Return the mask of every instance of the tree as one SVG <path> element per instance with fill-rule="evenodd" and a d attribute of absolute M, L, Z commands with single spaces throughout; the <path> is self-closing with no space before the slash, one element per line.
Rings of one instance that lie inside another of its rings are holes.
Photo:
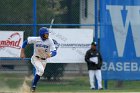
<path fill-rule="evenodd" d="M 44 24 L 48 23 L 48 25 L 51 21 L 52 17 L 53 17 L 57 18 L 55 19 L 55 23 L 62 23 L 60 16 L 64 14 L 65 13 L 67 8 L 65 7 L 67 6 L 61 6 L 61 3 L 64 1 L 62 0 L 38 0 L 37 5 L 37 17 L 38 23 L 44 23 Z"/>

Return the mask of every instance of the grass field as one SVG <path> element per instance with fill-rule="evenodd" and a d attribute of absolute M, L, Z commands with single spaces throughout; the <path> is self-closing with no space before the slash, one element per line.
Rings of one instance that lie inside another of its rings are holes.
<path fill-rule="evenodd" d="M 114 81 L 109 81 L 108 84 L 108 89 L 106 90 L 90 90 L 89 87 L 89 83 L 87 75 L 82 77 L 75 77 L 68 79 L 66 79 L 66 78 L 59 81 L 54 81 L 40 80 L 39 84 L 38 82 L 37 93 L 69 93 L 90 93 L 94 92 L 101 93 L 113 93 L 115 92 L 120 93 L 124 93 L 128 92 L 132 93 L 136 92 L 140 93 L 140 89 L 139 84 L 140 86 L 140 81 L 124 81 L 123 86 L 119 88 L 115 87 L 116 82 Z M 32 77 L 26 77 L 22 75 L 0 74 L 0 93 L 27 93 L 29 92 L 31 83 Z"/>

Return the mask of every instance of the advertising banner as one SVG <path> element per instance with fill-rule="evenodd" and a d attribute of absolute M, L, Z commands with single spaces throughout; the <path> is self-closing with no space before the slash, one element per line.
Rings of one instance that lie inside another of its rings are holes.
<path fill-rule="evenodd" d="M 93 40 L 93 29 L 52 29 L 50 35 L 51 38 L 53 39 L 57 49 L 57 54 L 56 56 L 51 58 L 50 61 L 52 63 L 85 63 L 84 57 L 86 52 L 90 47 L 90 45 Z"/>
<path fill-rule="evenodd" d="M 103 70 L 103 78 L 106 79 L 134 80 L 140 79 L 140 34 L 140 0 L 100 0 L 101 2 L 100 1 L 101 7 L 100 5 L 101 12 L 100 10 L 101 15 L 100 16 L 101 27 L 100 40 L 100 49 L 103 57 L 104 63 L 102 70 Z"/>
<path fill-rule="evenodd" d="M 0 57 L 20 57 L 20 52 L 23 41 L 23 31 L 0 31 Z"/>

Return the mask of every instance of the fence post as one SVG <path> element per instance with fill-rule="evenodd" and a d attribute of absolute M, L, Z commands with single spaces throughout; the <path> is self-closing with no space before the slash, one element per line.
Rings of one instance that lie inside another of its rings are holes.
<path fill-rule="evenodd" d="M 97 44 L 97 48 L 98 46 L 98 5 L 96 4 L 98 4 L 97 0 L 95 0 L 94 5 L 94 14 L 95 14 L 94 18 L 95 26 L 95 30 L 94 28 L 95 34 L 94 32 L 95 36 L 94 34 L 95 38 L 94 39 L 96 40 L 94 40 Z M 95 88 L 98 89 L 97 79 L 95 79 Z"/>
<path fill-rule="evenodd" d="M 36 12 L 37 14 L 36 9 L 37 5 L 36 0 L 33 0 L 33 36 L 36 36 L 37 32 L 36 27 L 37 29 L 36 25 L 37 27 L 37 16 Z M 33 69 L 33 74 L 35 77 L 36 70 L 34 66 Z"/>
<path fill-rule="evenodd" d="M 37 14 L 36 9 L 37 4 L 36 6 L 36 0 L 33 0 L 33 35 L 36 36 L 37 30 L 36 32 L 37 20 L 37 15 L 36 12 Z"/>
<path fill-rule="evenodd" d="M 94 12 L 95 14 L 94 18 L 95 22 L 95 30 L 94 28 L 95 32 L 95 39 L 96 43 L 98 43 L 98 4 L 97 0 L 95 0 L 94 4 L 95 8 Z M 97 44 L 97 45 L 98 45 L 99 44 Z"/>

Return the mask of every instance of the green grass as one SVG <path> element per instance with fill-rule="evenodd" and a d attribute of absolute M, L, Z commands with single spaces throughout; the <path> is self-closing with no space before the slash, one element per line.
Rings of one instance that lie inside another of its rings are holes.
<path fill-rule="evenodd" d="M 83 77 L 76 77 L 70 80 L 59 81 L 61 82 L 57 83 L 59 82 L 50 82 L 52 83 L 45 81 L 40 81 L 40 83 L 38 85 L 38 91 L 43 92 L 47 91 L 50 92 L 93 92 L 93 90 L 90 90 L 89 87 L 90 87 L 89 84 L 89 80 L 87 76 Z M 109 81 L 108 84 L 108 89 L 106 90 L 99 91 L 102 92 L 140 92 L 140 87 L 139 89 L 140 81 L 124 81 L 123 86 L 121 87 L 116 87 L 116 81 Z M 95 90 L 95 92 L 99 92 L 98 90 Z"/>
<path fill-rule="evenodd" d="M 19 78 L 18 76 L 14 76 L 10 75 L 11 76 L 7 75 L 0 75 L 0 89 L 1 87 L 5 87 L 5 86 L 12 89 L 19 87 L 20 84 L 21 86 L 23 82 L 23 78 Z M 15 79 L 15 77 L 16 77 L 16 78 Z"/>
<path fill-rule="evenodd" d="M 52 82 L 52 83 L 45 81 L 47 82 L 43 81 L 40 81 L 39 85 L 38 83 L 38 90 L 41 92 L 47 91 L 56 92 L 67 92 L 65 91 L 70 92 L 68 91 L 73 92 L 77 91 L 75 92 L 86 91 L 91 91 L 89 90 L 89 86 L 88 82 L 84 82 L 87 80 L 84 78 L 79 78 L 81 79 L 77 78 L 75 78 L 71 80 L 67 80 L 60 82 L 62 81 L 56 82 Z"/>
<path fill-rule="evenodd" d="M 88 76 L 85 76 L 81 77 L 74 77 L 70 79 L 66 79 L 66 78 L 59 81 L 54 81 L 40 80 L 38 84 L 37 91 L 40 92 L 98 92 L 100 91 L 98 90 L 90 90 L 89 81 L 89 80 Z M 108 88 L 107 90 L 103 90 L 99 92 L 103 92 L 101 93 L 110 92 L 140 92 L 139 84 L 140 86 L 140 81 L 124 81 L 123 86 L 121 87 L 116 87 L 116 81 L 109 81 L 108 84 Z M 4 74 L 0 74 L 0 90 L 4 88 L 9 88 L 7 89 L 15 90 L 19 88 L 23 83 L 24 79 L 24 76 L 18 75 L 11 74 L 13 75 L 7 74 L 8 75 Z M 30 87 L 31 84 L 31 80 L 28 80 L 27 82 Z"/>

